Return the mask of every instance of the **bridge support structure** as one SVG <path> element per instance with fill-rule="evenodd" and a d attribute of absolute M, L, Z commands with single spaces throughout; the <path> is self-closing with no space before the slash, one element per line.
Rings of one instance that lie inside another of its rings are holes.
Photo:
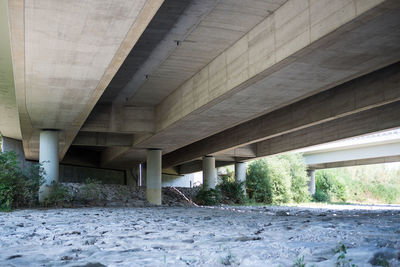
<path fill-rule="evenodd" d="M 162 169 L 161 163 L 162 161 L 162 151 L 158 149 L 148 149 L 147 152 L 146 180 L 146 197 L 148 202 L 155 205 L 161 205 L 162 203 L 161 185 Z"/>
<path fill-rule="evenodd" d="M 307 172 L 309 179 L 310 179 L 308 184 L 309 188 L 309 192 L 311 196 L 315 194 L 316 190 L 315 179 L 315 170 L 313 169 L 308 169 Z"/>
<path fill-rule="evenodd" d="M 59 136 L 59 132 L 56 130 L 41 130 L 40 134 L 39 157 L 39 161 L 42 165 L 44 172 L 44 176 L 45 180 L 43 186 L 42 184 L 39 190 L 39 202 L 44 202 L 49 195 L 50 191 L 50 187 L 54 182 L 58 182 L 59 178 L 59 144 L 58 140 Z"/>
<path fill-rule="evenodd" d="M 243 187 L 244 195 L 246 195 L 246 163 L 244 162 L 235 162 L 235 178 L 236 182 L 243 182 L 242 189 Z"/>
<path fill-rule="evenodd" d="M 216 176 L 215 161 L 215 157 L 213 156 L 205 156 L 202 158 L 203 178 L 203 188 L 206 189 L 215 189 L 216 183 Z"/>

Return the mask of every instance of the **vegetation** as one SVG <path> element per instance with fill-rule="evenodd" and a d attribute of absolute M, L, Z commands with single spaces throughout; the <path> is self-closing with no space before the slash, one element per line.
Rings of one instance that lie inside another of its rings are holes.
<path fill-rule="evenodd" d="M 348 259 L 346 258 L 347 250 L 346 246 L 340 242 L 339 242 L 338 246 L 334 249 L 335 254 L 339 254 L 337 258 L 336 265 L 336 266 L 345 267 L 356 267 L 356 265 L 351 263 L 352 259 Z"/>
<path fill-rule="evenodd" d="M 345 186 L 343 182 L 331 173 L 326 171 L 320 171 L 316 173 L 316 191 L 314 196 L 314 200 L 320 202 L 330 202 L 334 201 L 339 202 L 343 202 L 347 200 Z"/>
<path fill-rule="evenodd" d="M 44 183 L 44 170 L 40 164 L 25 164 L 25 166 L 21 167 L 21 163 L 17 161 L 17 157 L 16 152 L 0 152 L 0 211 L 10 211 L 14 208 L 23 207 L 31 207 L 39 205 L 38 200 L 38 194 L 40 186 Z M 87 203 L 98 200 L 100 196 L 100 191 L 98 185 L 102 182 L 92 179 L 86 179 L 85 184 L 77 195 L 72 194 L 64 184 L 57 182 L 53 182 L 49 187 L 49 194 L 42 204 L 47 207 L 50 206 L 57 206 L 65 204 L 71 204 L 76 200 Z"/>
<path fill-rule="evenodd" d="M 194 200 L 195 203 L 199 205 L 208 206 L 217 205 L 221 203 L 221 201 L 220 192 L 219 192 L 215 189 L 201 189 L 197 194 Z"/>
<path fill-rule="evenodd" d="M 247 181 L 247 191 L 250 200 L 267 204 L 280 204 L 292 202 L 303 202 L 309 200 L 308 191 L 308 177 L 306 171 L 306 166 L 301 155 L 297 154 L 286 154 L 266 158 L 254 161 L 248 166 Z"/>
<path fill-rule="evenodd" d="M 68 188 L 61 183 L 57 182 L 53 182 L 50 186 L 49 190 L 49 194 L 47 198 L 44 201 L 43 205 L 46 206 L 58 206 L 68 202 L 72 202 L 72 197 L 68 190 Z"/>
<path fill-rule="evenodd" d="M 243 204 L 245 199 L 245 196 L 243 188 L 244 186 L 244 182 L 242 182 L 236 181 L 235 176 L 234 178 L 234 173 L 228 171 L 228 173 L 223 175 L 219 175 L 219 181 L 220 181 L 216 188 L 219 192 L 221 196 L 221 202 L 225 204 Z"/>
<path fill-rule="evenodd" d="M 94 179 L 88 178 L 84 181 L 84 185 L 81 190 L 80 195 L 79 197 L 82 202 L 88 203 L 99 200 L 100 198 L 100 189 L 99 185 L 101 184 L 101 181 Z"/>
<path fill-rule="evenodd" d="M 39 186 L 44 182 L 43 176 L 44 172 L 40 164 L 32 164 L 29 168 L 22 169 L 19 162 L 17 160 L 17 155 L 13 152 L 0 152 L 0 211 L 9 211 L 15 207 L 27 206 L 29 207 L 37 203 Z"/>
<path fill-rule="evenodd" d="M 360 166 L 323 170 L 316 171 L 316 193 L 314 197 L 315 201 L 332 202 L 342 202 L 344 201 L 354 203 L 370 203 L 374 204 L 379 203 L 391 204 L 396 203 L 400 203 L 400 168 L 395 164 L 377 164 L 379 165 Z"/>
<path fill-rule="evenodd" d="M 219 178 L 219 183 L 215 189 L 201 189 L 198 193 L 195 198 L 195 203 L 199 205 L 204 205 L 208 206 L 213 205 L 217 205 L 222 203 L 227 204 L 244 204 L 245 196 L 243 188 L 244 182 L 237 182 L 234 177 L 234 173 L 228 171 L 228 173 L 223 175 L 219 175 L 218 180 Z"/>

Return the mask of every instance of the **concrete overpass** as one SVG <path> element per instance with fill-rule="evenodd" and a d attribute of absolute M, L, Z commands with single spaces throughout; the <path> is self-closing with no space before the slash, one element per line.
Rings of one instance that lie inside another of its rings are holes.
<path fill-rule="evenodd" d="M 48 183 L 58 178 L 58 162 L 124 170 L 137 168 L 138 164 L 146 162 L 148 199 L 154 204 L 160 204 L 161 171 L 182 173 L 198 169 L 211 170 L 216 166 L 245 160 L 400 126 L 400 92 L 399 88 L 400 70 L 400 2 L 395 0 L 345 0 L 323 1 L 295 0 L 144 0 L 86 1 L 10 0 L 1 2 L 1 35 L 11 38 L 1 38 L 0 129 L 2 135 L 22 141 L 26 159 L 45 161 Z M 210 187 L 214 187 L 215 171 L 206 171 L 205 180 Z M 47 195 L 43 187 L 41 196 Z"/>
<path fill-rule="evenodd" d="M 304 149 L 302 151 L 306 163 L 310 169 L 317 169 L 334 168 L 352 166 L 374 164 L 382 163 L 399 162 L 400 160 L 400 133 L 398 129 L 392 131 L 388 131 L 376 134 L 349 139 L 316 146 Z"/>
<path fill-rule="evenodd" d="M 353 166 L 374 164 L 383 163 L 400 162 L 400 133 L 399 129 L 388 131 L 386 131 L 374 134 L 352 138 L 320 145 L 314 146 L 299 150 L 303 155 L 308 168 L 308 174 L 310 178 L 309 187 L 310 194 L 315 194 L 315 170 L 319 169 L 334 168 Z"/>

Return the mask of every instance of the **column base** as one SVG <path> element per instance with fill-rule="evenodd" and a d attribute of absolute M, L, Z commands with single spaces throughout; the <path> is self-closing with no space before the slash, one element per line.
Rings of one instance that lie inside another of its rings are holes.
<path fill-rule="evenodd" d="M 157 205 L 161 205 L 162 203 L 161 197 L 162 191 L 161 189 L 146 189 L 146 197 L 147 201 L 151 204 Z"/>

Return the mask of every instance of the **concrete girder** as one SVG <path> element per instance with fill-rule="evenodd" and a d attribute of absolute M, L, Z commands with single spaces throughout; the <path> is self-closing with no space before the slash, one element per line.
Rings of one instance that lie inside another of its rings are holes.
<path fill-rule="evenodd" d="M 15 89 L 23 143 L 26 159 L 38 159 L 38 131 L 44 128 L 61 130 L 64 137 L 63 144 L 58 151 L 61 160 L 64 156 L 73 140 L 94 106 L 134 45 L 164 0 L 119 1 L 113 5 L 105 6 L 103 2 L 93 1 L 39 1 L 9 0 L 11 42 L 13 61 Z"/>
<path fill-rule="evenodd" d="M 389 156 L 387 157 L 381 157 L 364 159 L 356 160 L 352 160 L 335 162 L 318 164 L 314 164 L 309 167 L 311 167 L 315 169 L 320 169 L 337 168 L 355 166 L 365 165 L 378 164 L 387 163 L 400 162 L 400 156 Z"/>
<path fill-rule="evenodd" d="M 385 105 L 336 119 L 296 131 L 284 134 L 256 143 L 257 147 L 257 157 L 262 157 L 276 154 L 311 146 L 348 138 L 372 133 L 395 128 L 400 126 L 400 101 Z"/>
<path fill-rule="evenodd" d="M 278 109 L 317 93 L 328 89 L 398 61 L 400 57 L 398 46 L 400 39 L 396 29 L 400 26 L 400 2 L 388 0 L 375 2 L 357 1 L 342 2 L 328 1 L 288 1 L 269 17 L 236 43 L 172 93 L 156 107 L 156 134 L 136 143 L 133 147 L 158 147 L 163 149 L 164 153 L 169 153 L 182 147 L 249 120 Z M 281 44 L 286 37 L 286 43 L 277 46 L 273 40 L 270 50 L 267 41 L 277 34 L 281 35 L 278 39 Z M 121 154 L 116 154 L 110 161 L 119 160 L 126 153 L 121 150 Z M 280 19 L 280 23 L 272 23 Z"/>
<path fill-rule="evenodd" d="M 323 166 L 326 164 L 331 164 L 330 166 L 338 166 L 344 165 L 345 162 L 354 162 L 361 163 L 364 159 L 366 163 L 370 159 L 378 160 L 376 159 L 382 158 L 383 163 L 389 159 L 394 159 L 400 157 L 400 144 L 399 140 L 392 140 L 390 141 L 367 144 L 360 145 L 352 147 L 347 147 L 317 151 L 307 152 L 303 154 L 305 161 L 309 168 L 316 169 L 316 166 Z"/>
<path fill-rule="evenodd" d="M 340 27 L 360 16 L 365 12 L 384 1 L 367 2 L 339 1 L 311 2 L 307 0 L 289 0 L 240 39 L 213 60 L 198 73 L 179 87 L 161 102 L 156 109 L 156 130 L 159 131 L 164 129 L 202 107 L 211 105 L 225 94 L 233 90 L 238 91 L 245 88 L 275 71 L 270 68 L 276 64 L 283 65 L 293 61 L 299 51 L 304 54 L 317 47 L 318 40 L 335 30 L 339 33 L 344 30 L 348 31 L 360 25 L 358 21 L 340 30 Z M 196 80 L 201 80 L 201 84 L 195 89 Z M 374 12 L 379 14 L 380 10 Z M 353 75 L 358 71 L 354 71 Z"/>
<path fill-rule="evenodd" d="M 192 162 L 185 163 L 176 167 L 180 175 L 188 174 L 202 171 L 202 160 L 193 160 L 195 161 L 190 161 Z M 215 166 L 216 168 L 221 167 L 232 165 L 234 164 L 234 161 L 224 161 L 216 160 L 215 162 Z"/>
<path fill-rule="evenodd" d="M 8 1 L 0 1 L 0 77 L 0 131 L 1 135 L 14 139 L 21 139 L 21 130 L 18 115 L 18 110 L 15 96 L 15 92 L 13 74 L 13 65 L 11 52 L 9 26 Z"/>
<path fill-rule="evenodd" d="M 79 132 L 73 141 L 72 145 L 79 146 L 97 146 L 104 147 L 123 146 L 128 147 L 132 146 L 134 139 L 134 135 L 130 134 L 117 134 L 111 133 L 83 132 Z"/>
<path fill-rule="evenodd" d="M 270 138 L 295 131 L 352 114 L 396 101 L 400 100 L 400 62 L 358 78 L 290 105 L 254 119 L 221 132 L 167 154 L 163 158 L 163 164 L 165 167 L 178 165 L 191 160 L 198 158 L 207 153 L 214 153 Z"/>
<path fill-rule="evenodd" d="M 82 132 L 91 132 L 114 133 L 152 133 L 154 130 L 154 108 L 150 107 L 138 107 L 115 105 L 109 105 L 103 104 L 101 105 L 96 105 L 80 130 Z"/>

